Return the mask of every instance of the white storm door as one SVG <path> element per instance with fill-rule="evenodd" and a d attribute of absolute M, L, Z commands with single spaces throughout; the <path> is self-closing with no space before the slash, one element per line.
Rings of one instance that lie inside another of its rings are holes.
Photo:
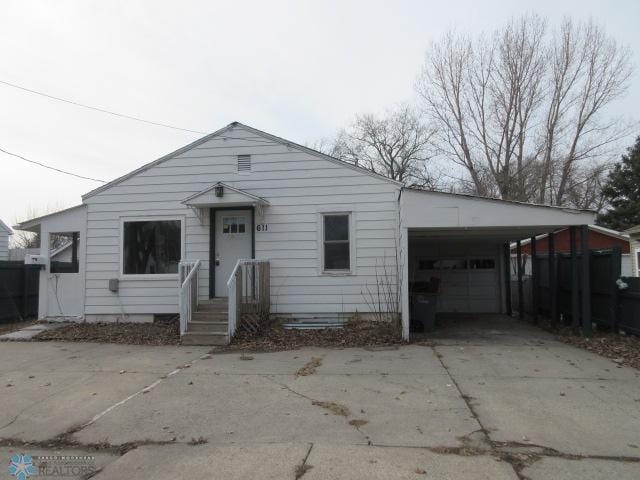
<path fill-rule="evenodd" d="M 252 239 L 251 210 L 218 210 L 215 216 L 215 247 L 213 263 L 215 270 L 215 297 L 228 297 L 227 283 L 238 259 L 247 259 L 252 257 Z"/>

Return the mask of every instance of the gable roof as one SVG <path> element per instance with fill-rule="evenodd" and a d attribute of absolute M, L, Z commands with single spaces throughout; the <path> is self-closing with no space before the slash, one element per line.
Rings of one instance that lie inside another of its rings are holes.
<path fill-rule="evenodd" d="M 2 229 L 6 231 L 9 235 L 13 234 L 13 232 L 10 227 L 8 227 L 1 219 L 0 221 L 0 229 Z"/>
<path fill-rule="evenodd" d="M 116 185 L 136 175 L 192 149 L 216 137 L 223 137 L 224 134 L 238 127 L 256 135 L 261 136 L 274 142 L 288 146 L 339 165 L 377 178 L 396 185 L 401 186 L 401 183 L 371 171 L 362 167 L 357 166 L 331 156 L 296 143 L 251 127 L 235 121 L 220 129 L 197 140 L 179 149 L 111 181 L 81 196 L 83 201 Z"/>
<path fill-rule="evenodd" d="M 31 228 L 40 224 L 42 220 L 47 218 L 61 214 L 66 213 L 73 210 L 87 207 L 83 203 L 78 205 L 54 212 L 31 219 L 26 220 L 19 223 L 13 227 L 17 230 L 27 230 Z"/>
<path fill-rule="evenodd" d="M 630 235 L 640 233 L 640 225 L 636 225 L 636 226 L 630 228 L 624 231 L 626 233 Z"/>
<path fill-rule="evenodd" d="M 588 225 L 589 230 L 600 233 L 604 235 L 628 242 L 630 238 L 628 234 L 593 224 L 594 225 Z M 548 233 L 547 233 L 536 236 L 536 241 L 541 240 L 548 237 Z M 521 241 L 521 245 L 528 245 L 532 239 L 528 238 Z M 562 228 L 553 233 L 558 233 L 567 230 L 567 228 Z M 515 248 L 516 243 L 512 243 L 510 248 Z"/>
<path fill-rule="evenodd" d="M 245 191 L 228 185 L 222 182 L 218 182 L 203 190 L 188 197 L 180 203 L 190 206 L 207 205 L 212 204 L 212 200 L 208 194 L 213 191 L 216 187 L 221 186 L 229 190 L 235 194 L 236 200 L 240 199 L 244 202 L 265 205 L 270 205 L 267 200 L 255 195 L 249 193 Z M 220 201 L 216 202 L 221 204 L 228 203 L 221 199 Z"/>

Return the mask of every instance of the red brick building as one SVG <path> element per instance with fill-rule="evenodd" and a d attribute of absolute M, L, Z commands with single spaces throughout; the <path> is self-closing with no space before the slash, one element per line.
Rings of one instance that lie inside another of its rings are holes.
<path fill-rule="evenodd" d="M 623 254 L 630 254 L 629 236 L 620 232 L 595 225 L 589 225 L 589 249 L 608 249 L 616 247 L 621 248 Z M 555 251 L 558 253 L 566 253 L 570 252 L 570 233 L 568 228 L 555 232 Z M 548 235 L 544 234 L 536 237 L 536 247 L 537 253 L 548 253 Z M 526 239 L 521 242 L 523 254 L 531 254 L 530 239 Z M 581 234 L 580 229 L 576 229 L 576 244 L 577 251 L 580 251 Z M 515 254 L 516 250 L 514 245 L 511 252 Z"/>

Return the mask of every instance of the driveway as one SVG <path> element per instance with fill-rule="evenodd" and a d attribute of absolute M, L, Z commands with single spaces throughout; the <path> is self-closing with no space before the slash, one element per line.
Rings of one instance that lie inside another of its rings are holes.
<path fill-rule="evenodd" d="M 498 318 L 479 330 L 476 322 L 461 322 L 436 334 L 436 346 L 409 345 L 398 348 L 360 349 L 304 349 L 288 352 L 256 354 L 209 354 L 206 347 L 146 347 L 96 344 L 4 342 L 0 344 L 0 455 L 8 464 L 11 454 L 92 456 L 81 460 L 100 471 L 92 478 L 289 479 L 494 479 L 640 479 L 640 372 L 554 340 L 551 336 L 517 321 Z M 12 478 L 3 466 L 0 478 Z"/>

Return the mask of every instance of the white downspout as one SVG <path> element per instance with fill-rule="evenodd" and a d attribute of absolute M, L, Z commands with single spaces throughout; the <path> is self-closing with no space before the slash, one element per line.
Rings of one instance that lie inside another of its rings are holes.
<path fill-rule="evenodd" d="M 401 308 L 402 330 L 402 339 L 409 342 L 410 309 L 409 308 L 409 278 L 408 255 L 408 228 L 400 228 L 400 235 L 401 285 Z"/>

